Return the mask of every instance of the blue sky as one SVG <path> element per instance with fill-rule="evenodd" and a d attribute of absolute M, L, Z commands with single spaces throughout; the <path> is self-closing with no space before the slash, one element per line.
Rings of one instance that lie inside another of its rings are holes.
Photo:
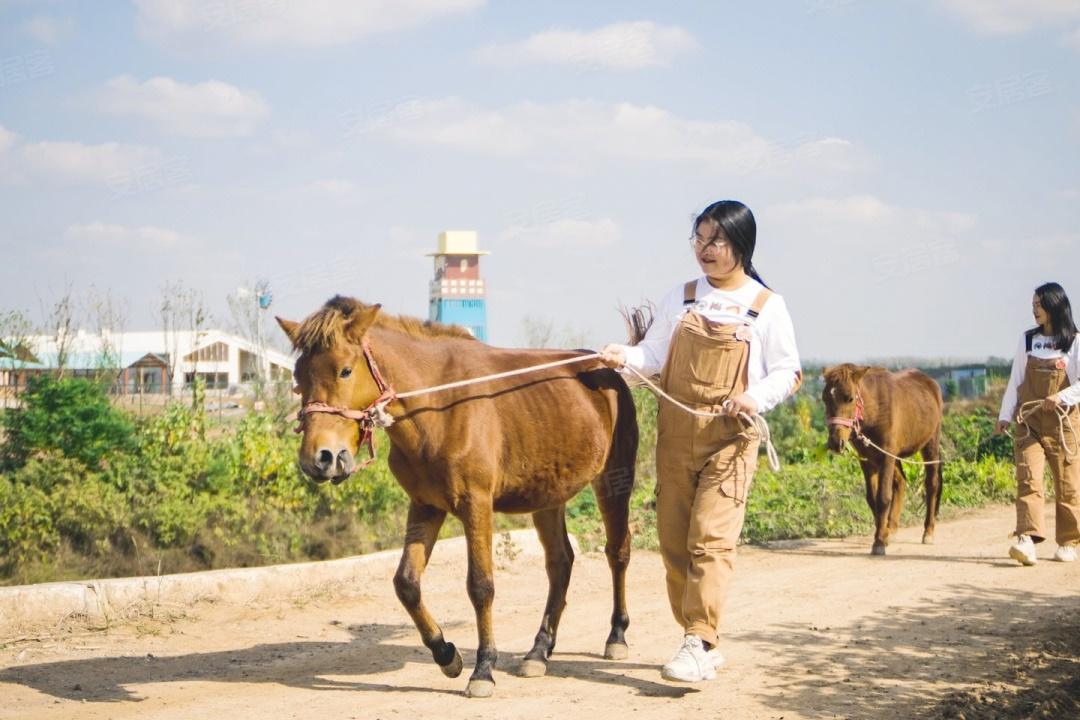
<path fill-rule="evenodd" d="M 673 2 L 517 3 L 476 0 L 145 0 L 104 3 L 0 1 L 0 309 L 26 310 L 35 320 L 69 283 L 77 295 L 104 288 L 128 303 L 128 330 L 155 328 L 163 285 L 178 282 L 202 292 L 220 327 L 230 324 L 225 295 L 262 277 L 271 281 L 277 313 L 299 319 L 335 293 L 351 294 L 399 313 L 425 316 L 431 251 L 444 228 L 479 231 L 489 295 L 489 336 L 496 345 L 521 345 L 525 316 L 551 322 L 562 338 L 598 345 L 623 338 L 616 305 L 656 298 L 697 271 L 685 243 L 693 214 L 715 199 L 740 198 L 756 212 L 759 228 L 756 265 L 789 304 L 804 357 L 835 360 L 908 356 L 976 358 L 1011 355 L 1035 285 L 1054 278 L 1080 298 L 1073 271 L 1080 261 L 1080 0 L 914 0 L 887 4 L 862 0 L 799 0 L 770 3 Z"/>

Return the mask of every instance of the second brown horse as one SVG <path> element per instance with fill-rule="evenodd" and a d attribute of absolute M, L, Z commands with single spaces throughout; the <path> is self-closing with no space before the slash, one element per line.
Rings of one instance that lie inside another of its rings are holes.
<path fill-rule="evenodd" d="M 858 454 L 866 485 L 866 500 L 875 518 L 875 536 L 872 553 L 884 556 L 890 534 L 897 529 L 905 497 L 906 479 L 900 458 L 908 458 L 919 453 L 925 466 L 925 492 L 926 510 L 922 543 L 932 543 L 942 490 L 941 435 L 943 401 L 940 389 L 934 380 L 918 370 L 891 372 L 883 368 L 844 364 L 825 369 L 823 398 L 829 423 L 828 449 L 840 453 L 849 441 Z"/>

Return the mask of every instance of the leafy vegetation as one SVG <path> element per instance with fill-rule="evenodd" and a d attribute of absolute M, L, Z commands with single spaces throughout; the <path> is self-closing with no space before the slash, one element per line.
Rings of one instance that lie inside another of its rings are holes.
<path fill-rule="evenodd" d="M 303 476 L 296 463 L 298 443 L 283 407 L 248 412 L 236 421 L 217 419 L 202 406 L 202 392 L 154 417 L 136 418 L 112 407 L 102 387 L 86 379 L 37 379 L 21 398 L 21 406 L 0 416 L 0 584 L 158 573 L 338 557 L 401 544 L 407 498 L 387 468 L 384 451 L 373 466 L 340 486 L 316 485 Z M 834 457 L 824 452 L 824 411 L 814 394 L 806 390 L 768 415 L 783 466 L 779 473 L 760 468 L 750 494 L 744 539 L 750 542 L 812 536 L 838 537 L 871 530 L 861 477 L 852 456 Z M 991 436 L 993 415 L 977 406 L 948 412 L 943 513 L 1012 499 L 1011 441 Z M 654 465 L 656 399 L 639 389 L 636 395 L 641 441 L 631 513 L 636 547 L 655 548 Z M 593 492 L 587 488 L 568 505 L 568 526 L 589 549 L 603 546 L 603 532 Z M 905 522 L 921 522 L 921 473 L 908 472 L 910 490 Z M 524 524 L 523 518 L 501 519 L 502 527 Z M 445 534 L 458 532 L 456 523 L 448 523 Z"/>

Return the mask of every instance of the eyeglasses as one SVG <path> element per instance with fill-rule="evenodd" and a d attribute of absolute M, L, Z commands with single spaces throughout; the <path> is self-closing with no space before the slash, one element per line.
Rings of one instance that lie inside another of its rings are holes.
<path fill-rule="evenodd" d="M 714 246 L 718 252 L 730 245 L 730 241 L 717 238 L 711 240 L 707 240 L 695 234 L 689 238 L 689 244 L 692 249 L 699 252 L 710 246 Z"/>

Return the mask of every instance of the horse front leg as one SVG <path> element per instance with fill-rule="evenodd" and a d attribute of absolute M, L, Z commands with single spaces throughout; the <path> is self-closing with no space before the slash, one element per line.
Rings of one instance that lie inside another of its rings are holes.
<path fill-rule="evenodd" d="M 894 479 L 894 493 L 889 512 L 889 524 L 890 534 L 894 533 L 898 530 L 905 498 L 907 480 L 902 463 L 898 460 L 894 460 L 894 467 L 895 472 Z"/>
<path fill-rule="evenodd" d="M 492 498 L 471 498 L 464 504 L 460 515 L 465 531 L 468 560 L 467 590 L 476 614 L 478 637 L 478 644 L 476 665 L 467 687 L 467 696 L 477 698 L 491 697 L 494 693 L 495 685 L 492 673 L 497 662 L 498 655 L 494 640 L 492 609 L 494 597 L 494 579 L 492 553 L 493 519 Z"/>
<path fill-rule="evenodd" d="M 879 483 L 880 468 L 876 460 L 860 459 L 860 465 L 864 476 L 866 501 L 873 517 L 877 518 L 877 498 Z"/>
<path fill-rule="evenodd" d="M 409 507 L 403 555 L 394 578 L 394 585 L 397 596 L 413 620 L 420 633 L 425 646 L 431 651 L 434 659 L 446 676 L 454 678 L 459 676 L 463 668 L 463 659 L 453 643 L 446 642 L 441 629 L 423 604 L 421 593 L 421 579 L 440 529 L 446 517 L 446 512 L 413 500 Z"/>
<path fill-rule="evenodd" d="M 567 535 L 565 520 L 565 505 L 533 513 L 534 525 L 544 550 L 546 567 L 549 584 L 549 592 L 540 628 L 535 638 L 534 645 L 524 658 L 519 671 L 525 677 L 539 677 L 546 674 L 548 661 L 555 646 L 559 623 L 566 604 L 566 596 L 574 560 L 574 554 Z"/>
<path fill-rule="evenodd" d="M 879 473 L 876 502 L 876 506 L 874 510 L 876 531 L 872 551 L 873 555 L 885 555 L 890 532 L 889 518 L 894 492 L 895 461 L 891 458 L 883 456 Z"/>

